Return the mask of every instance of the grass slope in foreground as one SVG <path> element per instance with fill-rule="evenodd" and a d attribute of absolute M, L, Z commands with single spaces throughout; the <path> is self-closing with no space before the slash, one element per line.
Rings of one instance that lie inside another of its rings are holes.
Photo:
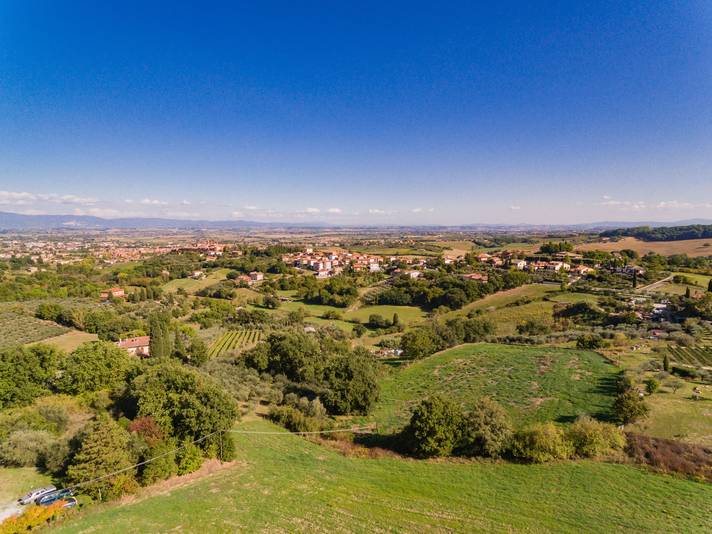
<path fill-rule="evenodd" d="M 481 343 L 460 346 L 436 354 L 395 371 L 383 382 L 380 399 L 373 414 L 380 432 L 397 429 L 405 424 L 409 418 L 412 407 L 425 397 L 437 393 L 460 403 L 466 408 L 483 396 L 491 396 L 506 408 L 517 422 L 553 420 L 568 421 L 582 414 L 605 417 L 610 411 L 614 396 L 613 387 L 618 370 L 595 352 L 537 346 L 519 346 Z"/>
<path fill-rule="evenodd" d="M 712 486 L 654 474 L 630 466 L 589 462 L 567 462 L 533 466 L 479 462 L 436 462 L 393 459 L 352 459 L 292 435 L 235 435 L 239 464 L 181 488 L 123 505 L 107 505 L 87 512 L 59 528 L 58 532 L 118 532 L 127 533 L 162 532 L 411 532 L 507 532 L 516 531 L 539 532 L 703 532 L 712 529 L 712 516 L 708 514 L 712 499 Z M 241 429 L 274 431 L 278 428 L 264 421 L 241 424 Z"/>

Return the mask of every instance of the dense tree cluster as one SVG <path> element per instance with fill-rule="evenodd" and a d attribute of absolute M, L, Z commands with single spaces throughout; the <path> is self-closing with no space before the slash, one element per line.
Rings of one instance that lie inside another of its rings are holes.
<path fill-rule="evenodd" d="M 610 230 L 602 232 L 600 236 L 606 238 L 633 237 L 645 241 L 674 241 L 679 240 L 702 239 L 712 237 L 712 225 L 699 225 L 695 225 L 664 227 L 655 227 L 645 226 Z"/>
<path fill-rule="evenodd" d="M 274 376 L 283 375 L 303 391 L 308 391 L 314 397 L 318 396 L 331 414 L 365 414 L 369 411 L 378 397 L 379 388 L 377 379 L 378 367 L 373 357 L 367 350 L 360 348 L 352 350 L 346 341 L 337 339 L 324 332 L 306 333 L 297 329 L 274 332 L 268 338 L 246 353 L 244 358 L 246 365 L 260 372 L 266 372 Z"/>
<path fill-rule="evenodd" d="M 304 280 L 304 284 L 299 291 L 299 295 L 305 302 L 340 307 L 347 307 L 355 301 L 358 295 L 358 288 L 353 279 L 347 276 L 344 275 L 331 278 L 325 281 L 318 281 L 312 278 Z"/>
<path fill-rule="evenodd" d="M 478 342 L 495 333 L 495 326 L 490 320 L 478 317 L 464 318 L 460 316 L 443 321 L 434 321 L 426 325 L 406 331 L 401 338 L 400 346 L 403 351 L 403 357 L 409 359 L 419 359 L 430 355 L 438 351 L 463 343 Z"/>
<path fill-rule="evenodd" d="M 100 339 L 105 340 L 116 341 L 120 338 L 142 333 L 144 325 L 141 320 L 120 312 L 110 307 L 104 307 L 99 309 L 83 307 L 66 307 L 53 303 L 41 303 L 35 313 L 36 317 L 90 333 L 97 334 Z"/>
<path fill-rule="evenodd" d="M 23 301 L 35 299 L 78 297 L 85 297 L 98 296 L 100 287 L 92 278 L 81 272 L 61 272 L 48 270 L 29 274 L 16 275 L 9 279 L 0 280 L 0 301 Z"/>
<path fill-rule="evenodd" d="M 490 274 L 487 282 L 471 281 L 455 275 L 434 272 L 422 277 L 415 279 L 405 276 L 400 276 L 385 290 L 379 293 L 375 299 L 377 304 L 400 305 L 413 305 L 431 309 L 444 306 L 450 309 L 458 309 L 468 303 L 479 299 L 486 295 L 505 289 L 510 289 L 524 284 L 529 281 L 529 276 L 524 272 L 510 271 L 502 274 Z"/>
<path fill-rule="evenodd" d="M 583 416 L 571 425 L 565 428 L 550 422 L 533 424 L 514 430 L 507 414 L 496 402 L 488 398 L 480 399 L 469 413 L 463 412 L 459 406 L 440 396 L 435 396 L 423 400 L 413 411 L 410 421 L 402 433 L 403 444 L 414 456 L 425 457 L 457 455 L 462 456 L 495 457 L 504 456 L 524 462 L 539 463 L 575 457 L 592 458 L 609 455 L 622 450 L 626 442 L 623 433 L 614 426 Z"/>
<path fill-rule="evenodd" d="M 540 246 L 539 253 L 544 254 L 553 254 L 563 252 L 572 252 L 574 248 L 573 244 L 566 241 L 556 242 L 549 241 L 544 243 Z"/>

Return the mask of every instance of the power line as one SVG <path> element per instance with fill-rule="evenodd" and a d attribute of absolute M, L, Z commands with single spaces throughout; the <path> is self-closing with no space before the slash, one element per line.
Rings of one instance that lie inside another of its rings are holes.
<path fill-rule="evenodd" d="M 373 427 L 369 426 L 365 426 L 361 427 L 328 430 L 314 431 L 296 431 L 292 432 L 288 431 L 252 431 L 230 430 L 224 431 L 226 432 L 238 434 L 259 435 L 309 435 L 322 434 L 337 433 L 372 431 Z"/>
<path fill-rule="evenodd" d="M 187 447 L 187 445 L 199 443 L 212 436 L 225 431 L 222 430 L 218 430 L 174 449 L 145 460 L 136 464 L 92 479 L 75 484 L 65 489 L 74 489 L 79 487 L 97 482 L 106 478 L 108 478 L 139 467 L 158 459 L 174 453 Z"/>
<path fill-rule="evenodd" d="M 137 468 L 186 448 L 190 444 L 197 444 L 217 434 L 228 433 L 251 435 L 310 435 L 353 432 L 360 432 L 373 430 L 372 426 L 314 431 L 298 431 L 294 432 L 286 431 L 252 431 L 230 430 L 219 430 L 201 437 L 197 439 L 128 467 L 120 469 L 110 473 L 84 481 L 75 484 L 66 488 L 71 490 L 97 482 Z"/>

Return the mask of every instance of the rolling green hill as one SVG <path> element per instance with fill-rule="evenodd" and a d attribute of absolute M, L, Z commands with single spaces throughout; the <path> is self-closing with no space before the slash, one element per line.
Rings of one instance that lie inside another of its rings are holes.
<path fill-rule="evenodd" d="M 418 361 L 404 368 L 394 370 L 391 376 L 384 381 L 380 400 L 373 414 L 380 431 L 395 430 L 406 423 L 412 406 L 428 395 L 439 393 L 462 404 L 466 408 L 483 395 L 491 396 L 503 405 L 517 421 L 570 420 L 581 414 L 604 416 L 608 414 L 613 400 L 612 387 L 618 370 L 594 352 L 536 346 L 516 346 L 484 343 L 458 346 Z"/>

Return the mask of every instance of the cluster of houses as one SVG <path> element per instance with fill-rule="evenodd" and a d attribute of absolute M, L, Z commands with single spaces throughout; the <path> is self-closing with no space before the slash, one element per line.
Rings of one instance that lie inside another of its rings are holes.
<path fill-rule="evenodd" d="M 205 241 L 197 242 L 190 245 L 180 247 L 177 250 L 181 252 L 193 252 L 207 258 L 214 258 L 222 256 L 227 246 L 226 244 L 220 243 L 213 240 L 207 240 Z M 234 250 L 235 255 L 240 255 L 242 251 Z"/>
<path fill-rule="evenodd" d="M 311 248 L 307 248 L 302 252 L 282 255 L 282 260 L 285 264 L 306 270 L 313 271 L 317 278 L 327 278 L 342 273 L 345 267 L 349 266 L 355 271 L 361 271 L 378 272 L 382 270 L 385 262 L 384 258 L 380 256 L 347 252 L 316 252 Z"/>
<path fill-rule="evenodd" d="M 539 259 L 535 256 L 525 259 L 515 256 L 513 252 L 506 251 L 499 253 L 492 254 L 484 253 L 478 254 L 477 259 L 482 263 L 502 268 L 514 268 L 519 270 L 532 272 L 541 271 L 564 272 L 577 275 L 583 275 L 591 273 L 600 268 L 600 264 L 586 264 L 584 257 L 580 254 L 572 252 L 558 252 L 545 259 Z M 645 269 L 635 265 L 625 265 L 610 268 L 614 273 L 630 276 L 640 276 L 645 274 Z"/>
<path fill-rule="evenodd" d="M 87 245 L 83 241 L 73 240 L 33 239 L 29 240 L 12 238 L 13 239 L 0 239 L 0 260 L 9 260 L 13 257 L 28 257 L 34 262 L 41 264 L 50 264 L 65 265 L 79 262 L 83 259 Z M 28 267 L 28 272 L 33 273 L 39 271 L 38 267 Z"/>
<path fill-rule="evenodd" d="M 510 268 L 514 268 L 518 270 L 534 272 L 538 271 L 569 272 L 582 275 L 592 272 L 595 268 L 580 263 L 583 257 L 581 255 L 572 253 L 560 253 L 554 254 L 552 260 L 537 260 L 529 261 L 519 258 L 515 258 L 511 252 L 506 251 L 499 254 L 480 253 L 477 257 L 478 261 L 495 267 Z M 574 261 L 580 262 L 573 264 Z"/>
<path fill-rule="evenodd" d="M 125 246 L 113 241 L 102 242 L 95 245 L 92 255 L 104 261 L 109 264 L 121 263 L 129 261 L 136 261 L 149 256 L 165 254 L 173 252 L 189 252 L 196 253 L 205 258 L 214 258 L 222 256 L 227 245 L 211 240 L 206 240 L 187 245 L 173 244 L 162 245 L 160 246 L 141 244 L 132 246 Z"/>

